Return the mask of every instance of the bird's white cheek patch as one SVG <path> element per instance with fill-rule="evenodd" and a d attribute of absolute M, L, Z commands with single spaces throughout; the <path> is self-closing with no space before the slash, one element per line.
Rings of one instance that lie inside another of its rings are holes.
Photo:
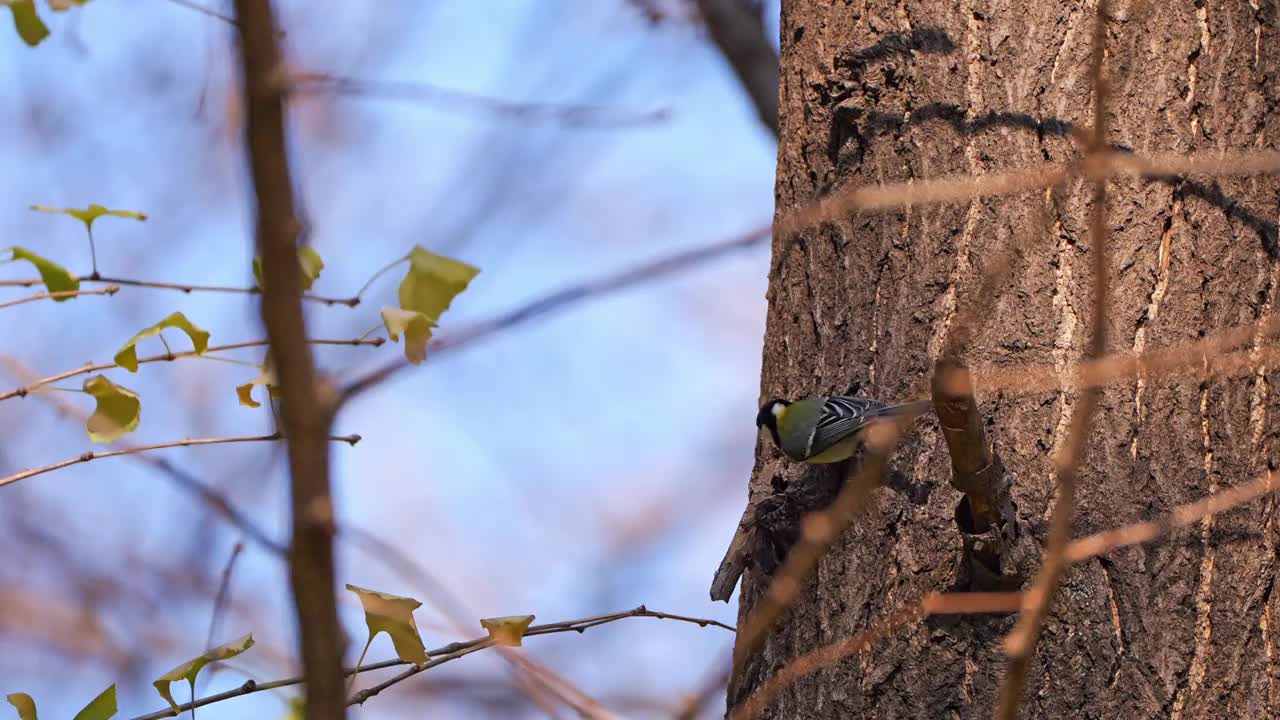
<path fill-rule="evenodd" d="M 786 406 L 781 404 L 776 404 L 772 406 L 771 411 L 772 414 L 775 418 L 779 418 L 785 410 Z"/>

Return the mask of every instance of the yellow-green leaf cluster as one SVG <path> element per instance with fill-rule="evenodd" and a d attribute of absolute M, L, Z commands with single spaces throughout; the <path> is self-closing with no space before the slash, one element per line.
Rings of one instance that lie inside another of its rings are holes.
<path fill-rule="evenodd" d="M 97 407 L 86 423 L 91 442 L 98 443 L 111 442 L 136 429 L 140 421 L 140 401 L 136 393 L 114 383 L 102 375 L 97 375 L 86 380 L 83 385 L 83 390 L 97 400 Z"/>
<path fill-rule="evenodd" d="M 5 262 L 10 262 L 22 260 L 31 263 L 37 270 L 47 290 L 52 293 L 70 291 L 78 291 L 80 287 L 80 281 L 75 275 L 62 266 L 19 246 L 14 246 L 6 249 L 12 257 Z M 62 302 L 71 299 L 71 297 L 54 298 L 55 302 Z"/>
<path fill-rule="evenodd" d="M 414 620 L 413 611 L 422 606 L 420 602 L 414 599 L 371 590 L 348 584 L 346 588 L 358 596 L 362 604 L 369 633 L 366 647 L 378 633 L 385 632 L 390 636 L 398 656 L 401 660 L 419 665 L 426 663 L 429 659 Z"/>
<path fill-rule="evenodd" d="M 171 694 L 170 684 L 179 680 L 187 680 L 193 692 L 196 678 L 201 669 L 210 663 L 225 660 L 240 655 L 255 644 L 251 633 L 238 639 L 212 649 L 203 654 L 176 667 L 159 678 L 153 683 L 161 697 L 167 701 L 173 711 L 178 712 L 178 706 Z"/>
<path fill-rule="evenodd" d="M 399 287 L 398 294 L 399 308 L 382 307 L 382 317 L 389 336 L 395 342 L 402 333 L 405 337 L 405 357 L 413 364 L 420 364 L 425 358 L 427 344 L 440 317 L 449 307 L 454 298 L 463 291 L 480 271 L 473 266 L 429 251 L 416 245 L 407 256 L 409 268 Z"/>
<path fill-rule="evenodd" d="M 136 343 L 143 338 L 159 335 L 164 328 L 176 328 L 187 334 L 191 341 L 196 354 L 203 354 L 207 348 L 210 334 L 189 321 L 182 312 L 174 312 L 157 323 L 138 332 L 115 354 L 114 359 L 115 363 L 131 372 L 136 372 L 138 368 L 138 362 L 136 350 Z"/>
<path fill-rule="evenodd" d="M 300 269 L 301 288 L 304 292 L 310 289 L 321 273 L 325 265 L 319 253 L 313 248 L 309 246 L 299 247 L 297 251 Z M 253 275 L 259 288 L 265 288 L 260 256 L 255 256 L 253 263 Z"/>
<path fill-rule="evenodd" d="M 488 632 L 490 637 L 496 644 L 505 646 L 518 647 L 522 645 L 522 638 L 535 618 L 535 615 L 522 615 L 520 616 L 506 616 L 481 619 L 480 624 Z"/>

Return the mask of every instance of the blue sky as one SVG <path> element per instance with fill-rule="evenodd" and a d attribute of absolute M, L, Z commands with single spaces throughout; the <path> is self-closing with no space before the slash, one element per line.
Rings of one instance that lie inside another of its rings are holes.
<path fill-rule="evenodd" d="M 292 162 L 316 247 L 328 264 L 314 291 L 342 297 L 414 244 L 454 255 L 483 269 L 443 321 L 440 336 L 554 289 L 755 229 L 772 218 L 774 146 L 723 61 L 694 24 L 678 19 L 652 27 L 624 0 L 584 3 L 403 1 L 383 3 L 281 3 L 290 60 L 302 69 L 364 79 L 428 83 L 503 99 L 599 105 L 627 114 L 667 108 L 668 120 L 644 126 L 584 128 L 471 108 L 364 97 L 309 96 L 292 104 Z M 335 491 L 342 520 L 374 531 L 441 579 L 476 617 L 530 612 L 547 622 L 647 605 L 655 609 L 732 621 L 737 608 L 709 602 L 706 588 L 742 510 L 752 455 L 769 250 L 764 244 L 698 269 L 587 303 L 424 363 L 362 397 L 341 415 L 335 431 L 364 436 L 359 446 L 333 448 Z M 167 0 L 99 0 L 49 20 L 53 35 L 36 50 L 0 31 L 0 102 L 5 238 L 86 273 L 89 259 L 82 229 L 74 220 L 29 212 L 27 205 L 82 206 L 95 203 L 148 212 L 147 223 L 105 218 L 94 227 L 102 273 L 164 281 L 244 286 L 250 282 L 252 206 L 238 138 L 232 28 Z M 124 458 L 79 465 L 0 489 L 1 522 L 39 525 L 71 549 L 75 566 L 21 543 L 0 571 L 0 598 L 18 587 L 76 608 L 84 595 L 74 578 L 91 574 L 146 588 L 158 604 L 106 603 L 98 615 L 115 641 L 147 650 L 132 679 L 23 633 L 0 633 L 0 691 L 33 693 L 45 717 L 68 717 L 109 682 L 119 680 L 123 718 L 161 707 L 149 680 L 204 649 L 212 599 L 160 578 L 156 567 L 216 578 L 239 536 L 159 475 Z M 246 296 L 126 288 L 114 297 L 27 305 L 3 311 L 3 351 L 43 375 L 106 359 L 136 330 L 180 309 L 223 343 L 261 338 L 255 307 Z M 605 700 L 624 691 L 669 700 L 690 687 L 729 641 L 725 632 L 638 618 L 578 635 L 531 639 L 527 652 Z M 253 377 L 252 367 L 192 360 L 107 373 L 143 396 L 143 420 L 133 442 L 270 431 L 268 415 L 237 406 L 233 386 Z M 280 677 L 293 645 L 291 608 L 280 563 L 250 546 L 236 566 L 231 591 L 237 608 L 222 621 L 219 642 L 252 630 L 261 642 L 236 664 L 261 681 Z M 278 537 L 285 536 L 287 478 L 270 447 L 170 450 L 164 455 L 227 493 Z M 37 397 L 0 402 L 0 473 L 47 463 L 91 449 L 82 428 L 58 417 Z M 452 641 L 429 597 L 358 548 L 341 547 L 338 580 L 423 599 L 419 620 L 429 646 Z M 356 309 L 308 306 L 311 335 L 346 339 L 378 325 L 377 306 L 393 302 L 396 280 L 390 276 Z M 474 716 L 457 703 L 438 705 L 422 675 L 352 713 L 359 718 L 418 717 L 425 706 L 448 716 Z M 386 360 L 400 349 L 319 349 L 319 365 L 342 378 Z M 199 711 L 201 718 L 274 717 L 284 708 L 278 696 L 265 693 Z M 479 653 L 442 668 L 437 677 L 510 680 L 500 661 Z M 355 598 L 342 597 L 341 613 L 358 651 L 365 630 Z M 202 682 L 201 695 L 237 686 L 244 678 L 228 670 Z M 28 276 L 26 267 L 5 264 L 0 279 Z M 381 637 L 369 657 L 390 657 L 390 642 Z M 59 398 L 91 410 L 86 397 L 60 392 Z M 1 287 L 5 300 L 27 291 Z"/>

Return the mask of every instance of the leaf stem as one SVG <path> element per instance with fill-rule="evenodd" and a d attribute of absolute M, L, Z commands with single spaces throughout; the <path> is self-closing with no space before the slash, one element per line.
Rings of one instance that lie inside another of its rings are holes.
<path fill-rule="evenodd" d="M 349 679 L 346 691 L 347 695 L 350 695 L 356 681 L 357 675 L 361 670 L 361 666 L 374 636 L 370 634 L 353 670 L 349 674 Z"/>
<path fill-rule="evenodd" d="M 96 278 L 98 277 L 98 271 L 96 263 L 96 251 L 95 244 L 92 232 L 91 224 L 87 224 L 86 227 L 89 245 L 91 252 L 91 264 L 92 270 L 91 277 Z"/>
<path fill-rule="evenodd" d="M 407 255 L 397 259 L 375 272 L 361 288 L 357 292 L 354 296 L 356 298 L 361 298 L 371 285 L 381 276 L 394 268 L 400 264 L 409 260 Z"/>

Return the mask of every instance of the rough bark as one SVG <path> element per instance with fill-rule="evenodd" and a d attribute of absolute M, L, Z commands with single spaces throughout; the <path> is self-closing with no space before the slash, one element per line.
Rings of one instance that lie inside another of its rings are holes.
<path fill-rule="evenodd" d="M 833 187 L 960 174 L 986 174 L 1080 156 L 1073 130 L 1087 131 L 1092 109 L 1087 71 L 1093 3 L 1050 3 L 1025 0 L 783 0 L 781 31 L 781 110 L 776 195 L 779 214 L 815 201 Z M 920 391 L 944 347 L 964 291 L 1005 244 L 1048 208 L 1048 231 L 1027 244 L 1000 300 L 976 328 L 964 361 L 971 367 L 1053 363 L 1063 369 L 1083 356 L 1089 318 L 1088 184 L 1078 180 L 1055 192 L 859 216 L 805 231 L 771 278 L 760 397 L 793 397 L 860 386 L 863 392 L 891 402 Z M 1147 546 L 1124 549 L 1067 569 L 1029 674 L 1022 716 L 1164 718 L 1275 717 L 1280 714 L 1280 648 L 1271 626 L 1277 610 L 1275 502 L 1267 498 Z M 1176 345 L 1272 313 L 1280 272 L 1276 259 L 1280 180 L 1120 180 L 1110 187 L 1111 353 Z M 1280 147 L 1280 37 L 1275 0 L 1115 2 L 1107 40 L 1110 143 L 1141 153 L 1206 153 Z M 1163 514 L 1179 504 L 1254 478 L 1276 460 L 1276 371 L 1245 378 L 1114 384 L 1103 393 L 1076 491 L 1075 533 L 1083 534 Z M 731 680 L 728 703 L 736 706 L 788 659 L 858 632 L 925 592 L 958 587 L 963 547 L 946 443 L 936 421 L 921 422 L 892 462 L 897 479 L 876 491 L 877 507 L 843 535 L 768 641 Z M 1012 618 L 962 616 L 930 619 L 795 684 L 763 712 L 769 718 L 989 718 L 1004 663 L 999 644 Z M 1030 394 L 977 387 L 979 413 L 1009 476 L 1022 530 L 1043 543 L 1053 490 L 1051 456 L 1062 444 L 1077 392 Z M 756 503 L 806 472 L 760 442 L 749 492 Z M 770 578 L 754 567 L 743 576 L 742 609 L 748 612 Z"/>

